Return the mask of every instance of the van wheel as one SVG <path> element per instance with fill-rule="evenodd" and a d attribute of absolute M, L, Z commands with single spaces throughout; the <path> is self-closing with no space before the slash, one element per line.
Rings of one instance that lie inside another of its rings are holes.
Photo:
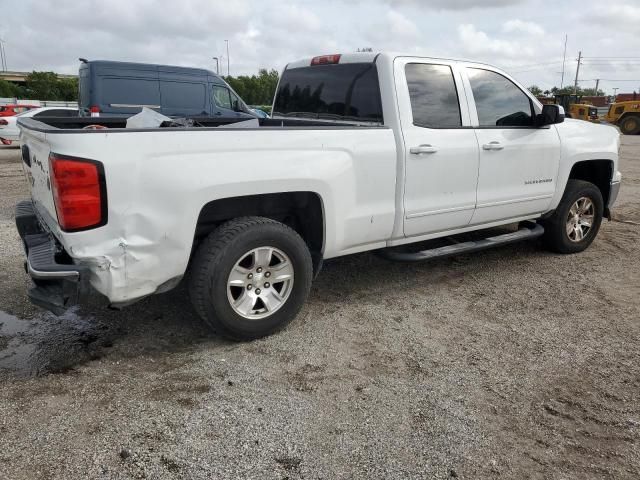
<path fill-rule="evenodd" d="M 627 116 L 620 122 L 620 129 L 623 134 L 630 135 L 640 133 L 640 116 L 633 115 Z"/>
<path fill-rule="evenodd" d="M 553 216 L 544 222 L 545 231 L 543 240 L 548 248 L 553 251 L 564 254 L 581 252 L 589 246 L 596 236 L 601 224 L 604 210 L 602 195 L 599 189 L 592 183 L 580 180 L 570 179 L 567 184 L 564 194 Z"/>
<path fill-rule="evenodd" d="M 249 340 L 269 335 L 289 323 L 298 313 L 306 300 L 311 286 L 313 269 L 311 255 L 304 240 L 293 230 L 282 223 L 263 217 L 243 217 L 225 223 L 208 236 L 199 247 L 192 263 L 189 281 L 189 293 L 195 309 L 205 322 L 215 331 L 233 340 Z"/>

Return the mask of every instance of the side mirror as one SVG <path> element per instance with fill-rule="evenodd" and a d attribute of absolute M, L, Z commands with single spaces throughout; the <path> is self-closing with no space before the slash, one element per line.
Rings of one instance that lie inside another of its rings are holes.
<path fill-rule="evenodd" d="M 239 102 L 237 99 L 232 101 L 232 107 L 233 111 L 237 112 L 241 112 L 242 111 L 239 104 Z"/>
<path fill-rule="evenodd" d="M 565 112 L 563 107 L 559 105 L 553 104 L 545 104 L 542 109 L 542 113 L 536 116 L 536 124 L 540 127 L 548 125 L 562 123 L 565 117 Z"/>

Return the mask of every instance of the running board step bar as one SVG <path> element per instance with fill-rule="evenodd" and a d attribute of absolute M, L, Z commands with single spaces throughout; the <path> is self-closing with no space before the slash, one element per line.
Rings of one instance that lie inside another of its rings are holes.
<path fill-rule="evenodd" d="M 413 262 L 422 261 L 469 253 L 500 246 L 540 237 L 544 232 L 544 228 L 538 224 L 528 222 L 521 225 L 521 227 L 515 232 L 489 237 L 474 241 L 468 241 L 431 249 L 411 253 L 394 250 L 383 250 L 379 252 L 383 257 L 393 261 L 408 262 Z"/>

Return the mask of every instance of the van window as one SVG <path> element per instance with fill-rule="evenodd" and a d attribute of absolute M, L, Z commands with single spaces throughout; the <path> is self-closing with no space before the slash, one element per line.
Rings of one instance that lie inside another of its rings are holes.
<path fill-rule="evenodd" d="M 166 81 L 161 81 L 160 84 L 162 104 L 163 108 L 167 107 L 188 110 L 196 110 L 200 111 L 205 109 L 205 85 L 201 83 Z"/>
<path fill-rule="evenodd" d="M 140 106 L 146 106 L 152 108 L 160 108 L 160 94 L 157 80 L 126 78 L 104 77 L 101 84 L 102 90 L 102 103 L 114 107 L 123 106 L 121 107 L 129 106 L 133 107 Z"/>
<path fill-rule="evenodd" d="M 78 86 L 78 102 L 79 106 L 84 107 L 89 107 L 90 99 L 90 78 L 89 74 L 88 69 L 80 69 L 79 79 Z"/>
<path fill-rule="evenodd" d="M 225 87 L 217 85 L 212 86 L 213 92 L 214 100 L 217 106 L 228 109 L 232 109 L 232 100 L 230 91 Z"/>

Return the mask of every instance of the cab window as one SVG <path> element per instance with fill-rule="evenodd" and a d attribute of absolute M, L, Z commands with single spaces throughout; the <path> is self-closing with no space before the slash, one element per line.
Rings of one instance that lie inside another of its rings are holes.
<path fill-rule="evenodd" d="M 510 80 L 496 72 L 475 68 L 467 68 L 468 75 L 477 110 L 479 125 L 483 127 L 525 127 L 533 125 L 534 113 L 532 102 L 528 96 Z"/>
<path fill-rule="evenodd" d="M 430 128 L 453 128 L 461 126 L 461 117 L 458 96 L 451 67 L 444 65 L 410 63 L 406 65 L 405 71 L 409 92 L 414 126 Z"/>

